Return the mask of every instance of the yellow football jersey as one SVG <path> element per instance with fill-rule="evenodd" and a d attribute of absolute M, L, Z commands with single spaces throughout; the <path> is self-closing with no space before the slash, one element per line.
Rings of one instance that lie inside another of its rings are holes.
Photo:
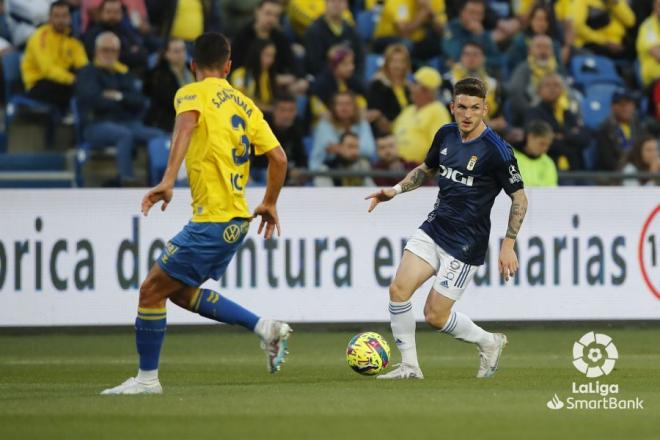
<path fill-rule="evenodd" d="M 244 196 L 245 189 L 249 176 L 250 149 L 254 148 L 255 154 L 259 155 L 278 147 L 279 143 L 257 106 L 248 98 L 239 91 L 233 88 L 226 79 L 216 78 L 207 78 L 202 81 L 189 84 L 179 89 L 174 100 L 176 115 L 188 111 L 197 111 L 199 115 L 198 124 L 193 132 L 185 161 L 192 196 L 193 222 L 226 222 L 233 218 L 250 218 L 251 214 Z"/>

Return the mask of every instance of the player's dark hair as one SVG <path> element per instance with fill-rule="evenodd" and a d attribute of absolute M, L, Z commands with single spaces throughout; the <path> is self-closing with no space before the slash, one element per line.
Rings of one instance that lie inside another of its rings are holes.
<path fill-rule="evenodd" d="M 64 7 L 65 8 L 70 12 L 71 10 L 70 6 L 66 1 L 60 0 L 59 0 L 52 2 L 49 8 L 49 15 L 56 8 Z"/>
<path fill-rule="evenodd" d="M 123 11 L 123 2 L 122 4 L 121 0 L 102 0 L 102 1 L 98 8 L 99 11 L 102 11 L 107 4 L 112 3 L 120 3 L 121 6 Z"/>
<path fill-rule="evenodd" d="M 226 36 L 220 33 L 212 32 L 201 34 L 195 41 L 193 53 L 193 58 L 198 67 L 202 69 L 214 69 L 221 70 L 229 58 L 231 53 L 230 43 Z"/>
<path fill-rule="evenodd" d="M 282 6 L 282 2 L 279 0 L 261 0 L 258 5 L 257 7 L 260 8 L 266 4 L 274 4 Z"/>
<path fill-rule="evenodd" d="M 470 78 L 465 78 L 457 82 L 454 86 L 454 92 L 453 94 L 454 98 L 459 95 L 464 95 L 477 97 L 485 99 L 487 92 L 487 88 L 484 82 L 477 78 L 469 77 Z"/>
<path fill-rule="evenodd" d="M 275 95 L 275 103 L 285 102 L 286 103 L 297 103 L 296 97 L 293 94 L 285 92 L 281 92 Z"/>
<path fill-rule="evenodd" d="M 348 137 L 354 137 L 355 139 L 359 139 L 358 135 L 354 132 L 350 131 L 345 131 L 340 137 L 340 143 L 344 143 L 342 142 Z"/>
<path fill-rule="evenodd" d="M 554 131 L 551 125 L 545 121 L 538 119 L 534 119 L 527 124 L 525 130 L 527 135 L 533 135 L 539 137 L 548 137 L 554 134 Z"/>
<path fill-rule="evenodd" d="M 484 6 L 485 8 L 486 4 L 484 0 L 465 0 L 462 5 L 460 9 L 461 12 L 467 5 L 471 3 L 480 4 Z"/>
<path fill-rule="evenodd" d="M 480 44 L 474 41 L 468 41 L 462 46 L 461 51 L 461 55 L 463 51 L 464 50 L 468 47 L 473 47 L 478 49 L 479 50 L 485 55 L 485 51 L 484 47 Z"/>

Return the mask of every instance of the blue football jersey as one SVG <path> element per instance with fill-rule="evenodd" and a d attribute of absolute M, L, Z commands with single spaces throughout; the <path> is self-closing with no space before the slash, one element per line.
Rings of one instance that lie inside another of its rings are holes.
<path fill-rule="evenodd" d="M 461 140 L 459 129 L 454 122 L 440 128 L 436 134 L 424 163 L 430 168 L 438 170 L 438 196 L 433 209 L 420 228 L 450 255 L 467 264 L 480 265 L 484 263 L 489 241 L 490 227 L 490 212 L 496 197 L 503 188 L 508 195 L 523 188 L 523 182 L 511 146 L 492 130 L 488 127 L 478 138 L 467 142 Z"/>

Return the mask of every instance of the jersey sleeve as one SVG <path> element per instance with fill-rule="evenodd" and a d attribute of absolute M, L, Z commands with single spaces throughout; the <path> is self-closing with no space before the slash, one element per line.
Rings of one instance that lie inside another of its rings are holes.
<path fill-rule="evenodd" d="M 524 188 L 524 185 L 517 161 L 510 146 L 505 143 L 501 143 L 497 148 L 494 173 L 495 177 L 507 194 L 511 194 L 519 190 Z"/>
<path fill-rule="evenodd" d="M 439 167 L 440 153 L 446 131 L 445 128 L 447 126 L 442 126 L 436 133 L 434 137 L 429 150 L 424 161 L 426 166 L 431 169 L 435 169 Z"/>
<path fill-rule="evenodd" d="M 177 115 L 187 111 L 196 111 L 201 114 L 203 107 L 203 99 L 198 90 L 194 87 L 188 86 L 184 86 L 177 91 L 174 100 L 175 111 Z"/>
<path fill-rule="evenodd" d="M 254 153 L 257 155 L 262 155 L 271 150 L 277 148 L 280 144 L 268 124 L 265 120 L 261 111 L 255 106 L 255 111 L 249 122 L 248 131 L 248 137 L 254 149 Z"/>

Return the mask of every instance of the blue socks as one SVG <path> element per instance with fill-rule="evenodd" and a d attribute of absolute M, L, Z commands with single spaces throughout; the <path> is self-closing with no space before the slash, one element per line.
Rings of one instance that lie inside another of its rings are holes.
<path fill-rule="evenodd" d="M 138 316 L 135 321 L 136 339 L 136 344 L 139 357 L 139 369 L 145 371 L 158 369 L 159 359 L 166 328 L 166 308 L 154 309 L 138 308 Z"/>
<path fill-rule="evenodd" d="M 199 289 L 193 297 L 191 302 L 190 309 L 194 312 L 213 320 L 234 325 L 237 324 L 246 328 L 251 331 L 255 330 L 259 317 L 253 313 L 216 292 L 208 289 Z"/>

